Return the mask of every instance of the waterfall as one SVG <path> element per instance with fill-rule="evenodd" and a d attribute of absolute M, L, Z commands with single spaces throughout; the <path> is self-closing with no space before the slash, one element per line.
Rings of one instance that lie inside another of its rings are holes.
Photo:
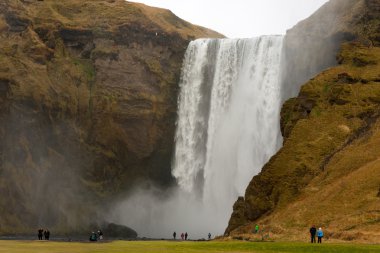
<path fill-rule="evenodd" d="M 233 204 L 239 195 L 243 195 L 246 188 L 253 176 L 260 172 L 261 168 L 280 147 L 282 143 L 280 131 L 280 109 L 282 101 L 280 69 L 283 36 L 265 36 L 251 39 L 199 39 L 190 43 L 186 52 L 182 70 L 178 103 L 178 116 L 172 172 L 178 183 L 177 187 L 164 191 L 147 187 L 138 189 L 124 202 L 115 208 L 114 219 L 137 230 L 140 236 L 160 238 L 170 238 L 173 232 L 188 232 L 190 239 L 206 238 L 209 231 L 214 235 L 223 234 L 231 214 Z"/>
<path fill-rule="evenodd" d="M 239 195 L 243 195 L 246 187 L 254 175 L 260 172 L 261 168 L 279 148 L 282 142 L 279 125 L 281 98 L 280 66 L 283 36 L 266 36 L 252 39 L 226 39 L 218 40 L 202 39 L 191 42 L 186 53 L 181 77 L 175 152 L 172 173 L 181 188 L 186 191 L 196 193 L 201 196 L 204 205 L 209 205 L 225 219 L 220 222 L 226 223 L 230 214 L 233 203 Z"/>

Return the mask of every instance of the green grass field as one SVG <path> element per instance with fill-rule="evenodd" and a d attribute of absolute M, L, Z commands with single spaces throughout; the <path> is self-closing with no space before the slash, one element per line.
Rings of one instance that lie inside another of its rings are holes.
<path fill-rule="evenodd" d="M 182 242 L 160 241 L 119 241 L 100 243 L 55 242 L 37 241 L 0 241 L 0 252 L 9 253 L 100 253 L 124 253 L 128 252 L 135 253 L 145 252 L 156 253 L 168 252 L 178 253 L 219 252 L 231 252 L 235 253 L 246 252 L 295 252 L 306 253 L 321 252 L 326 253 L 330 252 L 343 253 L 347 252 L 370 253 L 380 252 L 380 245 L 346 244 L 321 244 L 323 245 L 300 243 L 264 242 L 260 243 L 244 242 Z"/>

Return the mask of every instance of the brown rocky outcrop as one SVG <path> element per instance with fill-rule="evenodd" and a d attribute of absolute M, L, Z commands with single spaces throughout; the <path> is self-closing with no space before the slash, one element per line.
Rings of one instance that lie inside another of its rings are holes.
<path fill-rule="evenodd" d="M 185 22 L 169 11 L 150 7 L 121 0 L 68 1 L 6 0 L 0 3 L 0 191 L 2 197 L 0 201 L 0 233 L 22 233 L 34 231 L 38 226 L 47 226 L 61 232 L 84 229 L 85 225 L 102 219 L 102 212 L 114 201 L 140 180 L 147 180 L 162 186 L 169 186 L 172 181 L 170 170 L 176 116 L 178 83 L 182 59 L 189 40 L 200 37 L 222 37 L 217 33 Z"/>
<path fill-rule="evenodd" d="M 380 181 L 377 144 L 379 132 L 378 128 L 380 111 L 379 98 L 380 48 L 376 37 L 380 27 L 378 1 L 352 1 L 332 0 L 308 19 L 300 23 L 286 34 L 285 42 L 288 52 L 288 85 L 294 85 L 316 72 L 321 72 L 303 85 L 297 97 L 286 101 L 281 111 L 281 128 L 284 138 L 284 146 L 264 167 L 261 173 L 253 178 L 246 190 L 244 198 L 240 197 L 236 203 L 226 233 L 228 235 L 250 238 L 250 232 L 257 222 L 273 238 L 292 240 L 308 239 L 304 236 L 311 224 L 325 227 L 327 238 L 375 242 L 379 240 L 379 208 L 377 194 Z M 337 59 L 340 65 L 320 71 L 334 63 L 332 59 Z"/>

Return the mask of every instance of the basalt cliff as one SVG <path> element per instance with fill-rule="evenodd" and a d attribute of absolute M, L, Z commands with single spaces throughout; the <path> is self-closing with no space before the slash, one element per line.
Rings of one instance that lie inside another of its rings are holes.
<path fill-rule="evenodd" d="M 54 229 L 56 233 L 86 230 L 90 224 L 103 220 L 105 210 L 135 184 L 148 181 L 166 187 L 174 182 L 170 172 L 176 116 L 178 84 L 183 55 L 190 40 L 201 37 L 223 37 L 217 33 L 181 20 L 169 11 L 120 0 L 97 0 L 91 1 L 69 0 L 62 1 L 44 0 L 3 0 L 0 4 L 0 223 L 0 234 L 10 234 L 31 233 L 41 226 Z"/>
<path fill-rule="evenodd" d="M 261 173 L 253 178 L 244 195 L 236 201 L 226 234 L 234 238 L 250 240 L 274 239 L 293 240 L 309 240 L 309 227 L 313 224 L 324 229 L 326 239 L 351 240 L 380 243 L 380 130 L 380 2 L 376 0 L 364 0 L 356 1 L 332 0 L 309 18 L 303 21 L 287 32 L 284 48 L 286 56 L 285 86 L 297 93 L 299 85 L 305 83 L 296 97 L 285 102 L 281 114 L 281 128 L 284 138 L 283 147 L 264 167 Z M 251 234 L 256 224 L 260 224 L 260 234 Z"/>

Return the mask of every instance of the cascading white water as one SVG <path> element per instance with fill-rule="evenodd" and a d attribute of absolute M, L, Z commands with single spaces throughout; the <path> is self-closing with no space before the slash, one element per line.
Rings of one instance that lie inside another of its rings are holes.
<path fill-rule="evenodd" d="M 185 58 L 182 79 L 180 84 L 181 92 L 179 98 L 178 121 L 177 125 L 175 157 L 172 173 L 178 181 L 180 187 L 189 192 L 199 191 L 201 186 L 203 205 L 209 205 L 225 219 L 220 221 L 226 223 L 233 203 L 239 195 L 243 195 L 246 187 L 251 178 L 260 171 L 265 162 L 278 150 L 282 141 L 279 125 L 281 96 L 280 66 L 283 36 L 266 36 L 261 38 L 245 39 L 197 40 L 190 43 Z"/>
<path fill-rule="evenodd" d="M 214 235 L 223 233 L 232 211 L 233 204 L 239 195 L 244 195 L 244 191 L 252 177 L 257 174 L 272 155 L 280 148 L 282 141 L 279 124 L 281 103 L 282 103 L 280 68 L 283 36 L 265 36 L 260 38 L 244 39 L 201 39 L 191 42 L 186 53 L 181 76 L 177 126 L 175 141 L 175 151 L 172 172 L 178 183 L 178 187 L 168 192 L 145 190 L 138 190 L 115 210 L 118 215 L 115 219 L 136 229 L 141 236 L 160 237 L 170 237 L 173 231 L 182 232 L 187 231 L 192 239 L 206 237 L 209 232 Z"/>

